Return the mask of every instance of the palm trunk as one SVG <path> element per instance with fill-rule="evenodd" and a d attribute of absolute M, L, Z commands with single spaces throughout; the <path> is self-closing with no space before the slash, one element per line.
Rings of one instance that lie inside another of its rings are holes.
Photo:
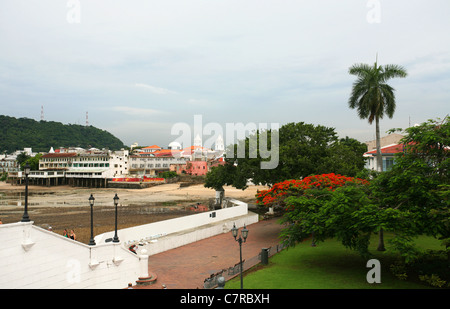
<path fill-rule="evenodd" d="M 376 151 L 377 169 L 379 172 L 383 171 L 382 157 L 381 152 L 380 132 L 379 123 L 379 118 L 380 117 L 376 116 Z"/>
<path fill-rule="evenodd" d="M 382 161 L 380 135 L 379 121 L 379 117 L 377 115 L 376 118 L 376 146 L 377 170 L 381 172 L 383 171 L 383 165 Z M 379 235 L 379 241 L 377 251 L 385 251 L 384 240 L 384 235 L 383 230 L 384 229 L 380 228 Z"/>

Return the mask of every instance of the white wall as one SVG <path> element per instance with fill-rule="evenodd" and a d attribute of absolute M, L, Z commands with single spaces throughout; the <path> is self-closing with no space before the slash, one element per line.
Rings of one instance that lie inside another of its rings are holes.
<path fill-rule="evenodd" d="M 78 288 L 125 288 L 130 283 L 134 284 L 139 277 L 144 277 L 148 270 L 148 256 L 202 239 L 229 231 L 235 222 L 238 228 L 258 222 L 258 215 L 248 212 L 247 204 L 239 201 L 233 200 L 234 207 L 200 213 L 183 217 L 125 229 L 118 230 L 119 243 L 105 242 L 104 240 L 114 236 L 114 231 L 99 235 L 95 239 L 97 245 L 91 246 L 75 241 L 33 225 L 33 222 L 20 222 L 0 225 L 0 289 L 17 288 Z M 145 246 L 141 246 L 138 256 L 128 250 L 128 242 L 158 235 L 167 235 L 159 238 L 153 242 L 149 241 Z M 146 249 L 149 253 L 142 257 L 142 249 Z"/>
<path fill-rule="evenodd" d="M 4 224 L 0 225 L 0 289 L 15 288 L 124 288 L 130 283 L 134 284 L 140 275 L 140 268 L 139 257 L 125 249 L 119 244 L 99 244 L 95 246 L 89 246 L 35 226 L 30 222 L 17 222 L 19 223 Z"/>
<path fill-rule="evenodd" d="M 117 233 L 120 240 L 127 246 L 137 242 L 148 243 L 140 249 L 144 248 L 148 251 L 148 255 L 152 255 L 209 237 L 230 231 L 234 222 L 239 229 L 245 224 L 247 225 L 258 222 L 258 215 L 253 213 L 248 213 L 248 204 L 235 200 L 231 200 L 235 206 L 223 209 L 215 210 L 158 222 L 138 226 L 119 230 Z M 96 244 L 105 243 L 105 240 L 114 236 L 114 231 L 98 235 L 95 238 Z"/>

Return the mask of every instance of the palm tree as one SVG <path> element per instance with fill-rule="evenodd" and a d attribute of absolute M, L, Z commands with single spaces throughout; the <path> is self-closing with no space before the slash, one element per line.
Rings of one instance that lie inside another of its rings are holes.
<path fill-rule="evenodd" d="M 390 64 L 383 66 L 378 66 L 377 59 L 373 66 L 365 64 L 356 64 L 349 68 L 349 73 L 358 77 L 354 83 L 352 88 L 352 92 L 348 102 L 350 109 L 357 109 L 358 116 L 362 119 L 367 119 L 370 125 L 375 119 L 376 131 L 376 150 L 377 170 L 383 171 L 380 141 L 380 136 L 379 121 L 385 114 L 391 119 L 395 111 L 396 104 L 395 99 L 394 89 L 386 83 L 389 79 L 397 77 L 403 78 L 407 76 L 406 70 L 401 66 Z M 379 245 L 377 250 L 384 251 L 383 229 L 380 229 L 379 238 Z"/>
<path fill-rule="evenodd" d="M 367 119 L 370 125 L 375 120 L 376 127 L 376 154 L 378 170 L 382 172 L 382 159 L 381 154 L 379 120 L 383 118 L 385 114 L 392 119 L 396 106 L 394 90 L 391 86 L 386 83 L 390 78 L 399 77 L 403 78 L 407 76 L 406 70 L 402 67 L 397 65 L 392 65 L 378 66 L 377 60 L 372 67 L 366 64 L 356 64 L 349 68 L 349 73 L 359 78 L 354 82 L 351 95 L 348 102 L 350 108 L 357 109 L 358 115 L 361 119 Z"/>

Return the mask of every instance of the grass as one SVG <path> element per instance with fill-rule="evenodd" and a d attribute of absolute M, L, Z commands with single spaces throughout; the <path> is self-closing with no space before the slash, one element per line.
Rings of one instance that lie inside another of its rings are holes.
<path fill-rule="evenodd" d="M 375 250 L 376 241 L 372 242 L 374 258 L 379 259 L 381 266 L 381 283 L 369 284 L 366 279 L 366 275 L 371 268 L 366 267 L 367 259 L 363 259 L 359 254 L 346 248 L 338 241 L 334 239 L 330 239 L 311 248 L 310 243 L 303 243 L 283 251 L 270 258 L 268 265 L 264 266 L 259 265 L 244 274 L 244 288 L 249 289 L 424 289 L 430 287 L 417 280 L 416 282 L 400 280 L 393 275 L 389 268 L 395 258 L 389 251 L 379 252 Z M 420 237 L 417 242 L 422 248 L 437 249 L 442 249 L 437 240 L 426 237 Z M 226 283 L 225 289 L 240 289 L 239 276 Z M 386 235 L 386 245 L 390 235 Z"/>

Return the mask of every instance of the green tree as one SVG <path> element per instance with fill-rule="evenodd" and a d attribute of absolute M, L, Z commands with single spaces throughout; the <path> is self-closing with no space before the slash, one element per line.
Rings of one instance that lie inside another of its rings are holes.
<path fill-rule="evenodd" d="M 379 219 L 377 206 L 370 200 L 368 192 L 368 186 L 363 184 L 349 183 L 334 190 L 324 189 L 310 189 L 305 191 L 300 194 L 293 194 L 285 200 L 287 210 L 283 216 L 281 222 L 286 224 L 286 228 L 282 231 L 281 236 L 284 242 L 289 245 L 295 245 L 295 243 L 303 241 L 313 235 L 314 244 L 334 237 L 341 241 L 344 246 L 360 253 L 364 258 L 370 255 L 368 250 L 371 234 L 379 229 Z"/>
<path fill-rule="evenodd" d="M 217 170 L 212 170 L 210 175 L 207 174 L 206 187 L 220 187 L 226 183 L 240 189 L 245 189 L 249 180 L 256 184 L 269 185 L 269 186 L 287 179 L 301 179 L 309 175 L 329 173 L 343 174 L 354 177 L 364 166 L 364 161 L 361 143 L 349 138 L 339 140 L 334 128 L 300 122 L 283 125 L 277 132 L 270 131 L 256 132 L 235 144 L 229 146 L 226 158 L 226 166 Z M 278 165 L 272 169 L 261 169 L 261 162 L 272 160 L 260 154 L 260 143 L 266 140 L 268 146 L 272 145 L 272 135 L 277 133 L 279 138 L 278 148 L 272 151 L 278 151 Z"/>
<path fill-rule="evenodd" d="M 449 172 L 450 164 L 450 120 L 448 116 L 442 121 L 430 120 L 418 126 L 406 129 L 406 135 L 402 142 L 406 145 L 404 153 L 396 154 L 395 163 L 390 171 L 379 174 L 372 183 L 372 193 L 380 207 L 385 228 L 394 232 L 394 243 L 406 259 L 412 259 L 416 253 L 413 238 L 419 235 L 428 235 L 442 240 L 448 251 L 450 244 L 450 210 L 449 206 L 450 180 Z"/>
<path fill-rule="evenodd" d="M 17 155 L 17 157 L 16 161 L 17 161 L 19 166 L 22 167 L 24 166 L 28 159 L 29 160 L 31 157 L 24 152 L 23 152 Z"/>
<path fill-rule="evenodd" d="M 42 154 L 37 154 L 33 157 L 29 157 L 23 165 L 21 166 L 23 170 L 24 165 L 27 163 L 29 164 L 30 168 L 32 171 L 39 170 L 39 161 L 42 156 Z"/>
<path fill-rule="evenodd" d="M 228 164 L 216 166 L 211 168 L 209 172 L 206 174 L 204 186 L 219 191 L 223 190 L 223 186 L 228 185 L 232 185 L 237 182 L 238 182 L 235 178 L 236 174 L 237 176 L 236 166 L 228 163 Z M 243 187 L 246 185 L 244 184 L 239 187 Z"/>

